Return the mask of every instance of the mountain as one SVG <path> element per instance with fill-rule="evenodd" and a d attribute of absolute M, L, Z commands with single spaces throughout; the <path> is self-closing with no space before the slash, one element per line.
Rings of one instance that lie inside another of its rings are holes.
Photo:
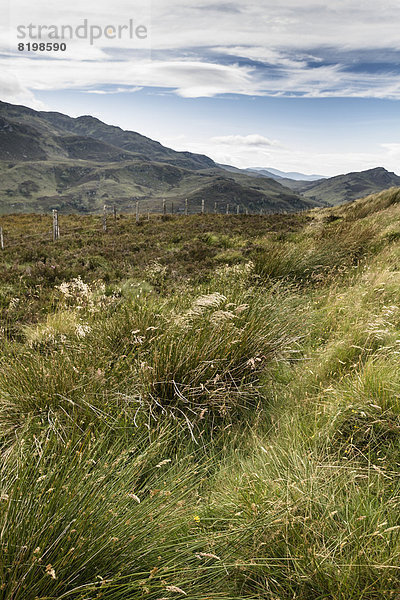
<path fill-rule="evenodd" d="M 120 211 L 132 210 L 136 199 L 140 199 L 143 210 L 160 210 L 163 197 L 181 210 L 187 197 L 192 210 L 198 210 L 203 198 L 208 210 L 213 209 L 216 201 L 219 210 L 225 210 L 226 203 L 241 204 L 242 210 L 271 212 L 300 210 L 319 205 L 313 200 L 304 198 L 272 178 L 256 176 L 240 169 L 229 172 L 204 155 L 187 152 L 177 152 L 145 136 L 110 125 L 90 116 L 72 118 L 61 113 L 36 111 L 26 107 L 0 102 L 0 212 L 44 212 L 54 208 L 67 212 L 97 212 L 102 210 L 104 204 L 115 204 Z"/>
<path fill-rule="evenodd" d="M 296 191 L 300 192 L 304 197 L 319 203 L 326 203 L 330 205 L 336 205 L 355 200 L 366 196 L 370 194 L 376 193 L 392 187 L 400 187 L 400 177 L 393 172 L 389 172 L 381 167 L 359 172 L 354 172 L 330 178 L 312 182 L 297 182 L 290 187 Z"/>
<path fill-rule="evenodd" d="M 275 178 L 280 181 L 280 180 L 284 179 L 284 180 L 288 179 L 298 181 L 314 181 L 326 178 L 320 175 L 308 175 L 298 172 L 287 172 L 281 171 L 277 169 L 267 167 L 269 168 L 254 167 L 254 168 L 245 169 L 249 171 L 258 173 L 265 176 Z"/>
<path fill-rule="evenodd" d="M 0 102 L 0 130 L 1 134 L 0 159 L 6 160 L 11 159 L 24 160 L 68 158 L 103 160 L 127 160 L 141 157 L 160 162 L 167 162 L 184 168 L 195 169 L 215 167 L 214 161 L 206 156 L 187 152 L 177 152 L 135 132 L 125 131 L 118 127 L 107 125 L 95 117 L 87 116 L 72 118 L 61 113 L 37 111 L 24 107 Z"/>

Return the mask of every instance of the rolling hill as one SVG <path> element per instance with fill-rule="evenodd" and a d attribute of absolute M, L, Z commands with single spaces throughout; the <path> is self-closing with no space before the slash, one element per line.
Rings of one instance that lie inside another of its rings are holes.
<path fill-rule="evenodd" d="M 219 210 L 224 210 L 227 203 L 241 205 L 241 210 L 273 212 L 302 210 L 318 205 L 314 200 L 302 197 L 272 178 L 261 177 L 239 170 L 228 172 L 206 156 L 189 152 L 177 152 L 137 133 L 106 124 L 90 115 L 74 118 L 56 112 L 40 112 L 21 106 L 0 102 L 0 213 L 41 212 L 56 208 L 64 212 L 99 212 L 105 203 L 115 204 L 120 211 L 131 211 L 137 198 L 142 201 L 143 210 L 160 210 L 162 199 L 174 204 L 176 210 L 182 210 L 185 198 L 188 198 L 191 209 L 197 211 L 204 198 L 207 210 L 213 210 L 215 201 Z"/>
<path fill-rule="evenodd" d="M 281 183 L 302 194 L 304 198 L 311 199 L 318 203 L 326 203 L 330 205 L 336 205 L 353 201 L 371 194 L 380 192 L 391 187 L 400 187 L 400 177 L 394 173 L 388 171 L 381 167 L 359 172 L 354 172 L 312 182 L 298 181 L 289 182 L 285 180 Z"/>

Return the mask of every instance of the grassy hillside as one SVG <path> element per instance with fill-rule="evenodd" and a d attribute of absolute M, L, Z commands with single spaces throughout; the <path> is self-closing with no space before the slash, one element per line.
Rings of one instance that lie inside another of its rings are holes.
<path fill-rule="evenodd" d="M 336 205 L 360 199 L 368 194 L 376 193 L 400 185 L 400 177 L 394 173 L 389 172 L 383 168 L 375 168 L 364 171 L 351 173 L 311 182 L 298 181 L 294 182 L 284 179 L 280 182 L 284 185 L 300 193 L 306 198 L 322 203 L 330 205 Z"/>
<path fill-rule="evenodd" d="M 232 205 L 241 204 L 242 210 L 271 212 L 303 210 L 320 204 L 306 199 L 272 179 L 252 177 L 241 170 L 231 173 L 219 167 L 208 157 L 188 152 L 177 152 L 139 134 L 106 124 L 90 116 L 73 118 L 57 113 L 38 112 L 28 108 L 0 102 L 0 214 L 47 211 L 55 207 L 62 212 L 100 212 L 106 203 L 115 204 L 120 211 L 131 211 L 137 198 L 141 200 L 144 210 L 159 210 L 163 197 L 173 203 L 176 209 L 183 209 L 186 197 L 190 202 L 192 212 L 198 212 L 203 199 L 212 210 L 216 201 L 220 210 L 225 210 L 227 201 Z"/>
<path fill-rule="evenodd" d="M 6 247 L 1 256 L 0 444 L 2 459 L 0 486 L 0 598 L 16 600 L 175 599 L 359 600 L 398 599 L 400 592 L 400 447 L 399 308 L 400 191 L 395 189 L 350 205 L 294 215 L 248 216 L 205 215 L 153 217 L 136 224 L 133 216 L 122 216 L 103 233 L 99 216 L 62 216 L 60 241 L 52 243 L 50 217 L 37 215 L 2 216 Z"/>
<path fill-rule="evenodd" d="M 272 180 L 254 178 L 243 175 L 222 176 L 216 169 L 191 171 L 165 163 L 130 161 L 103 164 L 85 160 L 75 161 L 70 160 L 66 163 L 62 161 L 41 161 L 12 163 L 0 162 L 0 214 L 36 212 L 45 212 L 55 208 L 64 213 L 91 213 L 102 212 L 104 204 L 115 205 L 120 212 L 132 212 L 139 198 L 142 211 L 160 212 L 163 199 L 167 200 L 169 212 L 173 201 L 175 210 L 183 212 L 186 198 L 188 199 L 190 212 L 199 212 L 203 198 L 207 211 L 212 212 L 216 201 L 218 212 L 225 212 L 227 202 L 232 213 L 238 203 L 241 211 L 260 212 L 297 211 L 307 209 L 319 204 L 304 199 Z"/>

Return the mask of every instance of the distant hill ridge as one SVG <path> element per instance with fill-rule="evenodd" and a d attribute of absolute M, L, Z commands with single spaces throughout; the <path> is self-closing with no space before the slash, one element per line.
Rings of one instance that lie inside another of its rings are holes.
<path fill-rule="evenodd" d="M 331 205 L 336 205 L 352 201 L 377 192 L 393 187 L 400 187 L 400 177 L 394 173 L 388 171 L 382 167 L 378 167 L 359 172 L 354 172 L 325 179 L 311 182 L 296 182 L 289 185 L 292 189 L 299 192 L 306 198 L 311 199 L 317 202 L 325 202 Z"/>
<path fill-rule="evenodd" d="M 282 171 L 274 168 L 266 167 L 268 168 L 256 167 L 252 167 L 245 170 L 262 174 L 266 176 L 276 178 L 277 180 L 281 180 L 292 179 L 298 181 L 314 181 L 326 178 L 323 176 L 314 174 L 310 175 L 298 172 L 288 172 Z"/>

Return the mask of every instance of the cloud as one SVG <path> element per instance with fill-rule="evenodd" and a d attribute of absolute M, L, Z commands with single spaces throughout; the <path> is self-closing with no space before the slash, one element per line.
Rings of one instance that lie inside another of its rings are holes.
<path fill-rule="evenodd" d="M 382 143 L 381 146 L 387 153 L 389 157 L 394 158 L 398 161 L 400 158 L 400 143 Z"/>
<path fill-rule="evenodd" d="M 196 60 L 133 60 L 123 59 L 84 61 L 75 59 L 53 60 L 47 57 L 36 60 L 26 57 L 7 57 L 0 60 L 0 68 L 12 71 L 17 79 L 22 82 L 25 89 L 36 90 L 54 90 L 63 89 L 88 90 L 92 88 L 98 92 L 119 93 L 123 87 L 132 88 L 154 87 L 169 90 L 184 98 L 212 97 L 224 94 L 259 96 L 347 97 L 362 97 L 400 99 L 400 77 L 392 72 L 372 73 L 354 73 L 343 71 L 340 65 L 323 65 L 306 70 L 302 65 L 260 69 L 248 64 L 218 64 L 211 62 Z"/>
<path fill-rule="evenodd" d="M 36 110 L 45 110 L 47 105 L 37 100 L 32 92 L 19 81 L 16 75 L 4 69 L 0 70 L 0 80 L 1 100 L 7 102 L 24 105 L 32 108 Z"/>
<path fill-rule="evenodd" d="M 398 63 L 400 7 L 398 0 L 382 0 L 378 3 L 371 0 L 338 0 L 329 4 L 316 0 L 264 0 L 249 0 L 218 2 L 207 0 L 153 0 L 150 12 L 150 0 L 114 0 L 111 12 L 109 3 L 101 0 L 87 0 L 83 8 L 71 2 L 61 11 L 46 0 L 17 0 L 10 4 L 11 22 L 0 25 L 0 50 L 4 56 L 2 64 L 7 64 L 25 88 L 41 90 L 94 88 L 91 93 L 111 93 L 110 88 L 151 86 L 170 90 L 184 98 L 211 97 L 226 94 L 279 96 L 400 98 L 400 68 Z M 138 44 L 126 36 L 120 39 L 100 39 L 92 47 L 87 39 L 68 40 L 66 53 L 41 54 L 16 51 L 16 25 L 30 22 L 43 25 L 80 24 L 86 18 L 91 23 L 101 26 L 125 24 L 130 19 L 148 26 L 150 35 L 145 44 Z M 153 57 L 150 61 L 150 43 Z"/>
<path fill-rule="evenodd" d="M 116 88 L 99 90 L 95 89 L 86 90 L 86 93 L 93 94 L 104 95 L 124 93 L 134 93 L 142 90 L 144 88 L 140 87 L 114 87 Z"/>
<path fill-rule="evenodd" d="M 110 90 L 112 86 L 145 87 L 159 87 L 174 90 L 179 95 L 187 98 L 203 96 L 208 97 L 226 93 L 245 94 L 258 94 L 257 85 L 251 81 L 252 68 L 187 61 L 138 61 L 82 62 L 74 60 L 56 61 L 49 59 L 43 59 L 36 61 L 33 68 L 31 58 L 14 58 L 0 59 L 0 68 L 7 67 L 17 72 L 27 88 L 34 90 L 78 89 L 85 90 L 92 88 L 99 90 Z"/>
<path fill-rule="evenodd" d="M 214 143 L 229 146 L 235 146 L 233 147 L 242 146 L 254 147 L 258 148 L 261 147 L 280 146 L 279 142 L 275 140 L 271 140 L 263 136 L 256 134 L 252 134 L 246 136 L 238 135 L 218 136 L 211 138 L 211 142 Z"/>

